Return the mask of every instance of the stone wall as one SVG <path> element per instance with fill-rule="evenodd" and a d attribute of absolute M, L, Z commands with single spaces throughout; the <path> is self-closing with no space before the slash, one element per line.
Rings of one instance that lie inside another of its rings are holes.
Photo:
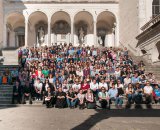
<path fill-rule="evenodd" d="M 0 49 L 2 47 L 3 35 L 3 4 L 2 0 L 0 0 Z"/>
<path fill-rule="evenodd" d="M 137 42 L 136 38 L 134 38 L 138 35 L 139 31 L 139 21 L 138 14 L 139 16 L 138 7 L 138 1 L 140 0 L 120 0 L 119 7 L 120 29 L 120 43 L 123 44 L 123 45 L 128 47 L 128 49 L 129 49 L 133 52 L 137 51 L 135 49 Z"/>

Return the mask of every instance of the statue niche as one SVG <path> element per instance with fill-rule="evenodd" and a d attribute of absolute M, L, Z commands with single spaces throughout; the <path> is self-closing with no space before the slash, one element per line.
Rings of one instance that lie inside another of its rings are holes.
<path fill-rule="evenodd" d="M 97 29 L 98 43 L 102 46 L 106 45 L 105 44 L 105 38 L 107 33 L 107 29 L 103 28 L 99 28 Z"/>
<path fill-rule="evenodd" d="M 88 27 L 87 23 L 83 22 L 85 21 L 81 21 L 79 22 L 75 25 L 76 29 L 76 31 L 78 38 L 79 44 L 84 44 L 85 42 L 85 36 L 87 35 L 87 31 Z"/>
<path fill-rule="evenodd" d="M 36 25 L 35 29 L 36 27 L 36 37 L 37 45 L 40 46 L 44 44 L 45 44 L 46 40 L 45 41 L 45 36 L 47 32 L 47 24 L 44 23 L 44 22 L 40 22 L 37 24 Z"/>

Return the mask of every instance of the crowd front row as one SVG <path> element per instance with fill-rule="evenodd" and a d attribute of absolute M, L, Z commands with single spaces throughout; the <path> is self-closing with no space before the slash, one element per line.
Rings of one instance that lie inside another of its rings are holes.
<path fill-rule="evenodd" d="M 117 108 L 121 109 L 124 101 L 127 100 L 127 104 L 134 104 L 132 103 L 138 104 L 147 103 L 145 104 L 156 103 L 160 103 L 160 90 L 158 85 L 155 85 L 153 90 L 153 88 L 148 81 L 144 87 L 145 88 L 141 88 L 139 83 L 134 84 L 136 85 L 129 84 L 127 88 L 122 88 L 121 84 L 118 85 L 114 83 L 113 82 L 109 88 L 107 87 L 109 86 L 106 82 L 105 84 L 103 78 L 99 84 L 98 84 L 95 79 L 89 84 L 85 79 L 83 83 L 80 84 L 77 80 L 76 80 L 74 84 L 71 86 L 68 84 L 63 84 L 58 87 L 54 87 L 50 82 L 49 84 L 49 79 L 46 79 L 45 83 L 42 83 L 38 78 L 35 83 L 32 85 L 27 81 L 26 81 L 24 86 L 21 86 L 19 82 L 17 81 L 16 80 L 16 84 L 13 88 L 13 98 L 12 103 L 15 103 L 15 101 L 20 104 L 25 104 L 27 99 L 28 101 L 29 99 L 29 103 L 32 104 L 33 100 L 40 100 L 44 102 L 42 103 L 47 105 L 45 106 L 48 108 L 54 107 L 59 108 L 64 108 L 68 107 L 72 109 L 78 106 L 80 110 L 86 108 L 90 109 L 94 109 L 98 107 L 105 109 L 110 108 L 110 104 L 114 104 Z"/>

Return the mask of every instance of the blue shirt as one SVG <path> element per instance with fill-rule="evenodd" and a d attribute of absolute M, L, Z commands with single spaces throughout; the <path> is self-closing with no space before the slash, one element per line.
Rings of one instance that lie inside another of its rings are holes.
<path fill-rule="evenodd" d="M 132 79 L 131 79 L 133 84 L 137 83 L 141 80 L 140 79 L 139 77 L 135 78 L 137 77 L 132 77 Z"/>
<path fill-rule="evenodd" d="M 118 93 L 118 91 L 115 87 L 115 89 L 111 88 L 112 89 L 109 89 L 108 93 L 111 99 L 112 98 L 116 98 Z"/>
<path fill-rule="evenodd" d="M 159 97 L 160 97 L 160 89 L 155 89 L 154 91 L 156 96 Z"/>

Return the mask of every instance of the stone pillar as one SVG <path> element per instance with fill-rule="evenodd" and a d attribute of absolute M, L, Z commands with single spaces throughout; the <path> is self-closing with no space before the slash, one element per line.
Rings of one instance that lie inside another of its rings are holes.
<path fill-rule="evenodd" d="M 3 17 L 4 17 L 3 14 L 3 2 L 4 1 L 0 0 L 0 51 L 3 46 L 4 41 L 3 36 L 3 25 L 4 27 L 3 20 L 4 20 Z"/>
<path fill-rule="evenodd" d="M 57 43 L 57 34 L 54 34 L 54 43 Z"/>
<path fill-rule="evenodd" d="M 96 27 L 97 22 L 95 20 L 94 22 L 94 45 L 98 46 L 97 45 L 97 25 Z"/>
<path fill-rule="evenodd" d="M 104 40 L 105 43 L 104 46 L 107 47 L 108 47 L 108 34 L 106 34 L 105 38 L 105 42 Z"/>
<path fill-rule="evenodd" d="M 18 38 L 18 34 L 16 32 L 15 34 L 15 47 L 19 47 Z"/>
<path fill-rule="evenodd" d="M 7 46 L 7 31 L 6 18 L 5 17 L 4 22 L 3 26 L 4 24 L 3 29 L 3 48 L 6 48 Z"/>
<path fill-rule="evenodd" d="M 51 44 L 51 20 L 52 19 L 48 18 L 48 44 L 46 45 L 50 46 Z"/>
<path fill-rule="evenodd" d="M 29 46 L 28 45 L 28 17 L 26 17 L 25 20 L 25 47 Z"/>
<path fill-rule="evenodd" d="M 71 43 L 74 44 L 74 17 L 71 17 Z"/>

